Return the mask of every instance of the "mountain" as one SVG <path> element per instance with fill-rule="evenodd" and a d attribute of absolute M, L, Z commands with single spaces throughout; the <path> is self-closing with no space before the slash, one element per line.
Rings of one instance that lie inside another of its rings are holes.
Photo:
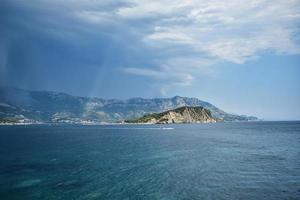
<path fill-rule="evenodd" d="M 202 101 L 196 98 L 192 98 L 176 96 L 172 98 L 157 98 L 151 99 L 137 98 L 133 98 L 126 100 L 109 99 L 107 100 L 99 98 L 87 97 L 79 97 L 57 92 L 39 91 L 31 91 L 19 89 L 11 87 L 2 87 L 0 90 L 0 120 L 3 122 L 27 122 L 64 123 L 98 123 L 107 122 L 109 123 L 122 121 L 126 119 L 133 119 L 141 117 L 149 113 L 157 113 L 173 109 L 184 106 L 200 106 L 210 110 L 213 117 L 221 119 L 225 121 L 243 121 L 254 120 L 257 118 L 238 115 L 229 114 L 221 110 L 208 102 Z"/>
<path fill-rule="evenodd" d="M 183 106 L 178 108 L 159 113 L 157 113 L 147 114 L 140 118 L 133 120 L 125 120 L 126 123 L 141 123 L 160 124 L 181 123 L 207 123 L 216 122 L 219 120 L 217 119 L 212 117 L 211 112 L 207 109 L 204 108 L 200 106 L 194 107 L 187 106 Z"/>

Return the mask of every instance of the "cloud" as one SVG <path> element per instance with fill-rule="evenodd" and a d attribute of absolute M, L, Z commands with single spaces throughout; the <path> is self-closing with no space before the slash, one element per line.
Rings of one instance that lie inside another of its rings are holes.
<path fill-rule="evenodd" d="M 46 57 L 45 63 L 37 63 L 46 66 L 53 61 L 53 54 L 57 53 L 59 58 L 56 63 L 64 63 L 67 58 L 73 57 L 65 64 L 69 66 L 79 65 L 83 68 L 87 65 L 98 66 L 102 68 L 121 68 L 123 73 L 151 78 L 160 83 L 165 93 L 174 85 L 187 86 L 203 76 L 213 76 L 213 66 L 222 61 L 233 63 L 242 64 L 250 60 L 257 59 L 266 52 L 276 54 L 300 54 L 299 34 L 300 6 L 300 0 L 252 0 L 248 1 L 230 0 L 219 1 L 215 0 L 124 0 L 118 1 L 108 0 L 98 1 L 90 0 L 86 1 L 72 0 L 65 1 L 59 0 L 29 1 L 4 0 L 0 7 L 1 36 L 6 42 L 1 44 L 0 57 L 8 57 L 13 60 L 11 49 L 21 49 L 21 45 L 27 45 L 23 42 L 38 38 L 36 44 L 28 47 L 28 49 L 33 48 L 32 53 L 46 46 L 50 46 L 41 57 Z M 1 64 L 1 72 L 6 71 L 4 64 Z M 5 59 L 5 65 L 9 65 L 12 61 Z M 27 68 L 34 64 L 29 62 Z"/>
<path fill-rule="evenodd" d="M 152 20 L 148 27 L 151 31 L 143 35 L 143 41 L 149 46 L 160 51 L 166 52 L 160 63 L 161 63 L 159 77 L 166 78 L 160 74 L 165 73 L 169 76 L 173 73 L 191 74 L 192 70 L 195 77 L 199 78 L 199 74 L 212 73 L 212 66 L 219 61 L 226 61 L 238 64 L 242 64 L 250 60 L 257 59 L 263 54 L 267 52 L 280 55 L 289 54 L 300 54 L 299 35 L 299 29 L 297 25 L 300 19 L 300 1 L 294 0 L 283 1 L 277 0 L 273 1 L 263 0 L 251 0 L 246 3 L 242 1 L 232 0 L 219 1 L 211 0 L 167 1 L 156 0 L 150 1 L 131 1 L 131 7 L 121 7 L 117 13 L 122 17 L 128 20 Z M 152 73 L 137 73 L 139 69 L 135 69 L 136 75 L 147 76 Z M 209 64 L 203 65 L 203 60 L 210 60 Z M 181 60 L 186 62 L 178 62 L 178 56 Z M 132 69 L 126 72 L 133 73 Z M 173 65 L 168 65 L 171 61 Z"/>
<path fill-rule="evenodd" d="M 154 80 L 151 85 L 157 85 L 157 80 L 159 81 L 158 84 L 159 83 L 158 87 L 160 87 L 160 93 L 163 95 L 167 95 L 167 94 L 171 88 L 176 87 L 186 87 L 191 85 L 194 79 L 194 78 L 190 73 L 186 72 L 177 71 L 170 67 L 166 66 L 165 66 L 155 70 L 151 69 L 127 67 L 127 68 L 122 69 L 124 72 L 135 75 L 144 76 Z"/>
<path fill-rule="evenodd" d="M 139 75 L 148 77 L 154 79 L 159 80 L 163 80 L 168 83 L 170 84 L 171 83 L 178 85 L 187 86 L 185 85 L 190 85 L 192 80 L 193 80 L 193 76 L 190 74 L 188 73 L 172 72 L 171 73 L 172 69 L 168 67 L 161 67 L 158 69 L 157 70 L 153 69 L 137 68 L 131 67 L 127 67 L 121 70 L 125 71 L 124 72 L 135 75 Z"/>
<path fill-rule="evenodd" d="M 246 5 L 243 1 L 226 0 L 221 2 L 217 1 L 199 1 L 193 0 L 182 3 L 178 3 L 177 1 L 167 2 L 160 1 L 155 3 L 152 0 L 150 4 L 143 2 L 138 2 L 136 7 L 126 8 L 126 16 L 145 17 L 160 15 L 160 19 L 156 21 L 156 25 L 150 35 L 145 36 L 149 41 L 168 45 L 171 41 L 176 44 L 181 45 L 183 43 L 192 48 L 200 55 L 205 54 L 215 58 L 241 64 L 258 56 L 261 52 L 269 50 L 281 54 L 300 54 L 300 47 L 297 42 L 298 32 L 297 24 L 300 18 L 300 2 L 294 0 L 284 1 L 270 1 L 258 0 L 248 1 Z M 168 5 L 167 12 L 163 12 L 164 5 Z M 137 12 L 137 8 L 143 8 L 140 14 Z"/>
<path fill-rule="evenodd" d="M 300 4 L 299 0 L 276 1 L 260 0 L 251 0 L 246 3 L 241 1 L 233 0 L 225 0 L 221 2 L 214 0 L 191 0 L 187 1 L 173 0 L 155 0 L 151 1 L 145 0 L 103 1 L 85 1 L 73 0 L 65 1 L 57 0 L 49 1 L 46 0 L 41 2 L 29 1 L 24 2 L 20 1 L 12 1 L 8 4 L 28 12 L 33 12 L 31 20 L 37 23 L 47 25 L 38 27 L 55 32 L 52 28 L 59 28 L 58 32 L 63 30 L 76 31 L 90 31 L 96 33 L 103 30 L 103 28 L 108 27 L 108 32 L 112 32 L 122 28 L 122 32 L 131 32 L 135 34 L 137 40 L 141 40 L 152 47 L 156 45 L 160 48 L 177 45 L 183 45 L 187 46 L 200 56 L 204 54 L 215 58 L 237 63 L 242 63 L 259 55 L 260 51 L 270 50 L 280 54 L 299 54 L 299 43 L 297 43 L 299 31 L 297 25 L 300 19 Z M 52 13 L 62 18 L 62 22 L 55 17 L 50 17 Z M 66 22 L 72 22 L 67 25 Z"/>
<path fill-rule="evenodd" d="M 210 54 L 221 59 L 227 60 L 235 63 L 242 64 L 247 61 L 258 57 L 260 53 L 269 50 L 274 52 L 278 54 L 300 54 L 300 48 L 292 39 L 290 30 L 282 29 L 276 29 L 275 27 L 271 30 L 266 30 L 265 32 L 261 32 L 257 35 L 248 38 L 240 37 L 221 39 L 214 41 L 214 43 L 208 44 L 206 51 L 210 52 Z"/>

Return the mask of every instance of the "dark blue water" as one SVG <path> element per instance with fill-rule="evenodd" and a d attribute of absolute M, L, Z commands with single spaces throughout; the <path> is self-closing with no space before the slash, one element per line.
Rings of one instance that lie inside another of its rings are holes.
<path fill-rule="evenodd" d="M 168 200 L 183 199 L 273 199 L 300 199 L 300 122 L 251 122 L 249 123 L 224 123 L 197 125 L 172 125 L 172 130 L 162 129 L 158 126 L 139 126 L 135 125 L 125 126 L 33 126 L 0 126 L 0 199 L 121 199 L 147 199 L 151 200 L 160 199 Z"/>

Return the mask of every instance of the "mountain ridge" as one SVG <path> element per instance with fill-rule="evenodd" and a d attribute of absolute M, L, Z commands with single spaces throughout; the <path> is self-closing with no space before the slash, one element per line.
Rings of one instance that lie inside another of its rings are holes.
<path fill-rule="evenodd" d="M 194 98 L 175 96 L 171 98 L 154 98 L 150 99 L 142 98 L 132 98 L 124 100 L 114 99 L 106 99 L 95 97 L 85 97 L 75 96 L 60 92 L 42 91 L 32 91 L 9 87 L 2 87 L 0 90 L 0 117 L 1 121 L 16 121 L 25 120 L 34 122 L 55 123 L 99 123 L 106 122 L 111 123 L 120 122 L 129 119 L 141 117 L 146 114 L 161 112 L 184 106 L 201 106 L 211 111 L 213 117 L 219 118 L 225 121 L 245 121 L 254 120 L 258 118 L 231 114 L 227 113 L 208 102 Z"/>

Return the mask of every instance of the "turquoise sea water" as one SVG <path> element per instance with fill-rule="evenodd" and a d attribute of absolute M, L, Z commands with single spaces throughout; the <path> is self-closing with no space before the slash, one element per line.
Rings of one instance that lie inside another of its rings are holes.
<path fill-rule="evenodd" d="M 158 126 L 154 125 L 74 126 L 51 126 L 47 125 L 13 126 L 0 126 L 0 199 L 102 199 L 130 200 L 141 199 L 153 200 L 158 199 L 170 200 L 181 199 L 251 199 L 255 200 L 262 199 L 300 199 L 300 122 L 251 122 L 247 123 L 231 123 L 171 125 Z M 161 129 L 166 127 L 171 127 L 174 129 Z"/>

